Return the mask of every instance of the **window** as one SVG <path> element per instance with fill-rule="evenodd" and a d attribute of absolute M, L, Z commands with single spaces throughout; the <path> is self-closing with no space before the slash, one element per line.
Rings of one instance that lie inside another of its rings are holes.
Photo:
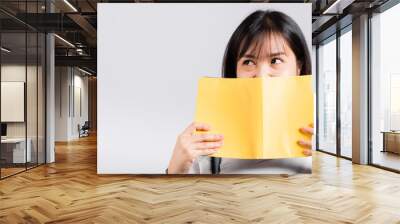
<path fill-rule="evenodd" d="M 319 45 L 318 52 L 318 100 L 318 148 L 320 150 L 336 154 L 336 38 L 334 35 L 329 42 L 329 39 L 326 43 Z"/>
<path fill-rule="evenodd" d="M 371 92 L 370 107 L 371 131 L 372 148 L 370 158 L 373 164 L 397 170 L 400 170 L 400 76 L 400 64 L 398 59 L 398 55 L 400 51 L 400 43 L 399 45 L 400 34 L 396 28 L 400 19 L 400 4 L 399 4 L 379 14 L 375 14 L 371 19 L 372 39 L 371 53 L 372 67 L 371 76 Z"/>
<path fill-rule="evenodd" d="M 340 145 L 340 154 L 345 157 L 352 158 L 352 33 L 351 26 L 344 29 L 340 38 Z"/>

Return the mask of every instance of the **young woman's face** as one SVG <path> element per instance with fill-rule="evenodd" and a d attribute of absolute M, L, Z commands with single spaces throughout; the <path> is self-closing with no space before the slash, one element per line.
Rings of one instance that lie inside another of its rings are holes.
<path fill-rule="evenodd" d="M 238 60 L 237 65 L 237 78 L 249 78 L 267 76 L 273 77 L 278 76 L 289 76 L 300 75 L 300 70 L 297 64 L 297 60 L 295 54 L 291 49 L 285 42 L 282 37 L 273 38 L 266 39 L 264 40 L 270 42 L 267 44 L 261 44 L 261 48 L 268 48 L 266 49 L 260 49 L 256 50 L 257 46 L 250 47 L 244 55 Z M 259 52 L 259 57 L 253 52 Z"/>

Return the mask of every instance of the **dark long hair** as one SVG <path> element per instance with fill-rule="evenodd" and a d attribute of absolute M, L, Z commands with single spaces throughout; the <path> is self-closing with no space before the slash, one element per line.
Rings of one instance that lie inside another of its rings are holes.
<path fill-rule="evenodd" d="M 300 69 L 300 75 L 306 75 L 311 74 L 311 63 L 310 54 L 303 33 L 295 21 L 284 13 L 276 11 L 267 11 L 258 10 L 249 15 L 237 28 L 232 35 L 227 45 L 224 57 L 222 71 L 223 77 L 228 78 L 237 78 L 237 61 L 254 45 L 262 47 L 265 42 L 265 38 L 273 38 L 278 36 L 282 37 L 289 46 L 296 56 L 297 64 Z"/>
<path fill-rule="evenodd" d="M 263 11 L 259 10 L 249 15 L 238 27 L 232 35 L 227 45 L 224 57 L 222 71 L 223 77 L 228 78 L 237 78 L 237 61 L 252 47 L 258 57 L 265 43 L 265 39 L 270 38 L 278 37 L 282 37 L 294 53 L 297 61 L 297 64 L 300 68 L 300 75 L 306 75 L 311 74 L 311 62 L 310 55 L 303 33 L 295 21 L 283 13 L 275 11 Z M 220 172 L 220 168 L 221 158 L 215 157 L 211 157 L 211 172 L 215 174 Z M 271 46 L 266 46 L 270 48 L 271 50 Z"/>

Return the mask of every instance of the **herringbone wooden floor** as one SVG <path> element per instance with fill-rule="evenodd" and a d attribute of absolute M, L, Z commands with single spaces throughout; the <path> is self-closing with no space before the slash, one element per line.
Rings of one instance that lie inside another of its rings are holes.
<path fill-rule="evenodd" d="M 289 176 L 222 176 L 218 177 L 202 176 L 187 177 L 137 176 L 122 175 L 118 176 L 97 176 L 96 171 L 96 137 L 91 137 L 66 144 L 56 144 L 56 163 L 40 167 L 4 180 L 0 181 L 0 223 L 251 223 L 371 223 L 375 224 L 400 223 L 400 175 L 368 166 L 353 165 L 351 162 L 318 152 L 314 153 L 313 174 Z"/>

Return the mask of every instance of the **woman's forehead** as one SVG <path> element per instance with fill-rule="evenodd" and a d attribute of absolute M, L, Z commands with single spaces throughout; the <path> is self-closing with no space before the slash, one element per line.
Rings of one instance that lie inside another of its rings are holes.
<path fill-rule="evenodd" d="M 288 55 L 290 50 L 287 43 L 285 39 L 282 35 L 278 34 L 274 34 L 270 33 L 271 34 L 267 34 L 259 35 L 253 39 L 249 45 L 248 49 L 242 49 L 246 51 L 242 51 L 244 54 L 240 57 L 247 55 L 247 56 L 251 56 L 255 58 L 271 57 L 271 56 L 283 54 Z"/>

